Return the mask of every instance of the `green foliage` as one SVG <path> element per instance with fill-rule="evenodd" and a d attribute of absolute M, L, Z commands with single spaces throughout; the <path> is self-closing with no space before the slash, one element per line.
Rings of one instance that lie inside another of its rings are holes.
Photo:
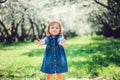
<path fill-rule="evenodd" d="M 71 78 L 89 78 L 102 77 L 106 78 L 108 77 L 112 79 L 110 80 L 119 80 L 120 78 L 120 74 L 119 76 L 120 70 L 120 59 L 119 61 L 120 53 L 120 48 L 119 50 L 120 44 L 120 39 L 105 39 L 104 37 L 100 36 L 95 37 L 91 37 L 85 36 L 87 37 L 77 37 L 70 39 L 68 39 L 68 44 L 65 48 L 66 53 L 68 62 L 69 72 L 63 74 L 64 79 Z M 45 46 L 38 47 L 36 44 L 36 42 L 25 42 L 23 43 L 16 43 L 10 44 L 0 43 L 0 80 L 45 80 L 45 74 L 39 71 L 44 53 Z M 55 80 L 55 75 L 53 79 Z"/>

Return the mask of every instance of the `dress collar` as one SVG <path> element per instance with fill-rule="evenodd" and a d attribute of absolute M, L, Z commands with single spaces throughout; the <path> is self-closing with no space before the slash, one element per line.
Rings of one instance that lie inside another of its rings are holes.
<path fill-rule="evenodd" d="M 57 39 L 59 35 L 55 36 L 55 38 L 53 38 L 50 34 L 49 38 L 50 36 L 50 39 Z"/>

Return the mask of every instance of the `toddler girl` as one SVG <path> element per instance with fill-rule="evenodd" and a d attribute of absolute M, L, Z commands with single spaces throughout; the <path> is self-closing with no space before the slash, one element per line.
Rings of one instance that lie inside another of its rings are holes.
<path fill-rule="evenodd" d="M 62 46 L 66 45 L 66 41 L 63 36 L 62 29 L 62 28 L 59 22 L 54 21 L 50 23 L 47 29 L 46 36 L 44 39 L 38 41 L 38 44 L 41 45 L 46 44 L 46 47 L 44 55 L 43 62 L 41 67 L 41 71 L 45 73 L 47 73 L 46 80 L 52 80 L 53 73 L 54 74 L 56 74 L 57 78 L 57 80 L 62 80 L 62 74 L 60 73 L 68 72 L 67 60 L 66 57 L 64 49 L 64 47 Z"/>

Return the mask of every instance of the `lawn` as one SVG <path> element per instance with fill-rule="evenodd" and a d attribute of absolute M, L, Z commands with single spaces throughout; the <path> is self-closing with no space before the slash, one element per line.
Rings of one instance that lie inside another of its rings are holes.
<path fill-rule="evenodd" d="M 106 78 L 108 77 L 112 79 L 110 80 L 120 80 L 120 39 L 107 39 L 101 36 L 90 37 L 84 36 L 86 37 L 78 37 L 72 38 L 67 40 L 68 45 L 65 46 L 65 49 L 67 57 L 68 62 L 69 72 L 63 74 L 63 78 L 65 79 L 72 78 L 91 78 L 102 77 Z M 31 42 L 27 41 L 22 43 L 18 42 L 12 43 L 13 44 L 0 43 L 0 80 L 45 80 L 45 74 L 39 71 L 44 53 L 45 46 L 38 47 L 36 43 L 36 40 L 35 42 Z M 55 76 L 52 78 L 55 80 Z"/>

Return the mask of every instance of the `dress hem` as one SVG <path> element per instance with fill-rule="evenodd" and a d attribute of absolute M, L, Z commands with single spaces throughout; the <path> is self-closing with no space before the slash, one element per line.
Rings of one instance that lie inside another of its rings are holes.
<path fill-rule="evenodd" d="M 50 72 L 45 72 L 40 70 L 41 72 L 49 74 L 54 74 L 61 73 L 65 73 L 69 71 L 58 72 L 48 73 Z"/>

